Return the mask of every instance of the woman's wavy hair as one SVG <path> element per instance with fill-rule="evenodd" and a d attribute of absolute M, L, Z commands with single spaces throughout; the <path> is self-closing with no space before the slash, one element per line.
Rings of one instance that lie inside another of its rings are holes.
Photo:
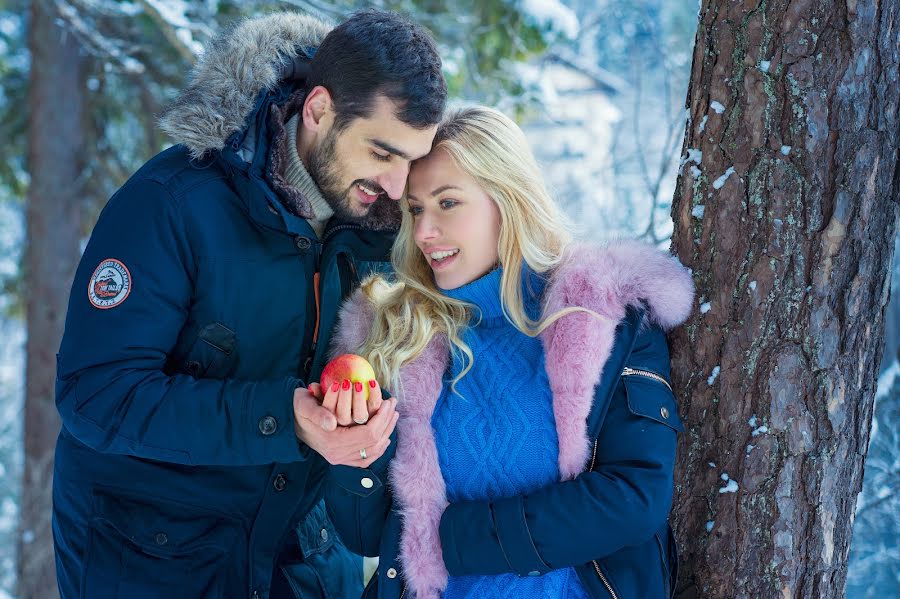
<path fill-rule="evenodd" d="M 499 264 L 502 268 L 500 292 L 504 316 L 522 333 L 534 337 L 562 316 L 583 308 L 568 308 L 533 321 L 527 314 L 523 299 L 523 262 L 535 273 L 546 276 L 558 265 L 572 239 L 572 226 L 549 194 L 524 134 L 510 118 L 492 108 L 477 106 L 454 111 L 439 126 L 431 151 L 445 150 L 461 170 L 469 174 L 496 204 L 500 215 L 500 231 L 498 243 Z M 379 380 L 399 393 L 399 369 L 419 356 L 436 335 L 446 336 L 452 350 L 465 357 L 465 366 L 453 382 L 454 386 L 471 368 L 474 356 L 460 335 L 476 312 L 474 305 L 448 297 L 436 287 L 431 269 L 414 240 L 414 222 L 405 196 L 401 199 L 402 221 L 392 252 L 393 277 L 375 275 L 363 281 L 361 288 L 375 309 L 371 330 L 359 351 L 373 366 Z"/>

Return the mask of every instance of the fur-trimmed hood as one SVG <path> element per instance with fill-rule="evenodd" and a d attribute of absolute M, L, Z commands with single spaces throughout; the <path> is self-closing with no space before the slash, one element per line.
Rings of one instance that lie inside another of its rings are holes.
<path fill-rule="evenodd" d="M 247 19 L 224 31 L 210 44 L 191 72 L 188 86 L 165 111 L 159 121 L 159 128 L 176 142 L 185 145 L 196 159 L 209 151 L 221 150 L 230 136 L 246 126 L 246 121 L 261 91 L 274 89 L 281 77 L 286 65 L 290 65 L 295 57 L 305 56 L 309 49 L 317 47 L 332 27 L 310 16 L 288 12 L 280 12 L 259 18 Z"/>
<path fill-rule="evenodd" d="M 602 320 L 585 313 L 573 313 L 562 318 L 541 333 L 559 443 L 559 469 L 561 480 L 570 480 L 583 471 L 590 454 L 587 421 L 601 377 L 615 342 L 615 330 L 630 305 L 642 307 L 647 321 L 668 330 L 684 322 L 690 314 L 695 289 L 689 272 L 677 259 L 648 245 L 627 241 L 601 247 L 590 244 L 573 244 L 549 279 L 543 295 L 544 313 L 553 313 L 568 306 L 581 306 L 601 314 Z M 449 361 L 448 340 L 437 336 L 418 358 L 401 369 L 398 401 L 397 450 L 390 466 L 389 478 L 403 521 L 399 552 L 405 578 L 418 599 L 439 597 L 449 577 L 443 561 L 439 532 L 440 519 L 448 504 L 430 420 L 442 389 L 443 378 Z M 332 355 L 357 351 L 364 341 L 375 310 L 359 290 L 342 309 L 332 345 Z"/>

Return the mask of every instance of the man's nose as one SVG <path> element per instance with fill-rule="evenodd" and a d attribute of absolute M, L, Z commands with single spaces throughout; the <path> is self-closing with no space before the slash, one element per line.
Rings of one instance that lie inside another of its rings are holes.
<path fill-rule="evenodd" d="M 409 170 L 409 162 L 402 162 L 402 164 L 398 164 L 385 173 L 378 177 L 376 181 L 392 200 L 399 200 L 404 191 Z"/>

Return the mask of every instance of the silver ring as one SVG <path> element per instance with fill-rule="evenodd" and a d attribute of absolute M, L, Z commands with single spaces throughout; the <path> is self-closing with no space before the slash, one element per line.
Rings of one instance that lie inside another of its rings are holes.
<path fill-rule="evenodd" d="M 361 421 L 354 418 L 352 419 L 354 423 L 355 423 L 358 425 L 365 425 L 368 421 L 368 415 L 365 419 L 361 420 Z"/>
<path fill-rule="evenodd" d="M 360 458 L 364 460 L 367 459 L 367 453 L 365 448 L 363 448 L 359 450 Z"/>

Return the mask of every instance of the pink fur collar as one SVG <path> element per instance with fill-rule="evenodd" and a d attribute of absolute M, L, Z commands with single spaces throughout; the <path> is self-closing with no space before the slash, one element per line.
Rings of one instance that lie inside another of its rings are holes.
<path fill-rule="evenodd" d="M 623 240 L 604 247 L 588 244 L 573 244 L 547 284 L 544 301 L 546 315 L 571 306 L 587 307 L 607 318 L 601 321 L 585 313 L 573 313 L 559 320 L 541 334 L 559 441 L 559 467 L 562 481 L 572 479 L 583 470 L 590 451 L 586 420 L 590 412 L 594 393 L 612 349 L 616 327 L 630 305 L 643 305 L 650 320 L 667 330 L 683 322 L 690 314 L 693 298 L 693 283 L 689 272 L 673 257 L 645 244 Z M 401 389 L 397 392 L 399 412 L 397 450 L 390 468 L 390 481 L 404 521 L 399 553 L 406 580 L 418 599 L 439 597 L 447 582 L 448 575 L 442 559 L 439 531 L 440 518 L 448 504 L 430 420 L 442 387 L 442 377 L 450 360 L 447 340 L 437 337 L 416 360 L 401 369 Z M 341 309 L 340 321 L 334 337 L 332 355 L 356 351 L 364 341 L 374 310 L 358 290 Z"/>

